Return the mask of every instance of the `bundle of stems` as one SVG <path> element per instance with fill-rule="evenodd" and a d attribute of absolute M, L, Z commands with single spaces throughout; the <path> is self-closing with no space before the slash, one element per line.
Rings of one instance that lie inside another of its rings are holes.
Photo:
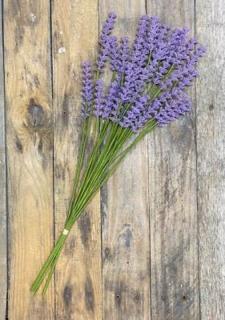
<path fill-rule="evenodd" d="M 107 120 L 98 120 L 99 129 L 96 133 L 96 138 L 86 164 L 84 160 L 86 147 L 88 143 L 88 139 L 90 127 L 96 127 L 96 118 L 90 117 L 84 120 L 82 131 L 81 141 L 74 182 L 70 205 L 64 227 L 49 256 L 42 267 L 31 288 L 32 292 L 36 293 L 44 281 L 43 293 L 45 293 L 47 289 L 64 244 L 72 227 L 83 211 L 98 191 L 113 173 L 125 156 L 142 138 L 156 126 L 156 121 L 153 120 L 148 123 L 142 132 L 135 136 L 131 142 L 131 138 L 135 134 L 128 128 L 122 128 L 117 124 Z"/>
<path fill-rule="evenodd" d="M 162 126 L 180 117 L 190 110 L 191 102 L 184 90 L 197 75 L 196 67 L 198 59 L 204 54 L 204 48 L 197 43 L 195 39 L 187 39 L 187 29 L 172 29 L 160 23 L 159 18 L 144 16 L 140 18 L 135 39 L 132 47 L 129 46 L 128 38 L 124 37 L 118 42 L 116 37 L 111 35 L 116 17 L 115 13 L 110 13 L 103 27 L 99 42 L 100 46 L 98 55 L 94 70 L 89 62 L 83 63 L 82 114 L 83 120 L 74 181 L 69 208 L 64 226 L 49 256 L 43 265 L 31 287 L 31 292 L 36 293 L 43 285 L 42 292 L 46 292 L 65 242 L 74 224 L 95 195 L 107 181 L 130 150 L 142 139 L 157 126 Z M 104 85 L 102 72 L 108 62 L 111 70 L 111 81 L 109 85 Z M 93 141 L 90 148 L 90 141 Z"/>

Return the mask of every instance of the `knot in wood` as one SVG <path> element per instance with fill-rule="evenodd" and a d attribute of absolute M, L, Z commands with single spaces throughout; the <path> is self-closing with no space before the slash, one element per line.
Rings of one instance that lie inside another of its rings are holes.
<path fill-rule="evenodd" d="M 45 113 L 42 106 L 37 103 L 32 99 L 31 98 L 28 108 L 28 120 L 29 126 L 35 129 L 38 129 L 43 127 L 45 123 Z"/>

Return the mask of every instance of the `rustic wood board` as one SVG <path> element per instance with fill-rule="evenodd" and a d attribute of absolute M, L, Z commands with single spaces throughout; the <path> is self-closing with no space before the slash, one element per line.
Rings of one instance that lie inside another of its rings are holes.
<path fill-rule="evenodd" d="M 62 5 L 61 1 L 6 0 L 0 9 L 0 20 L 3 6 L 3 34 L 0 26 L 0 258 L 0 319 L 19 320 L 77 319 L 116 320 L 223 320 L 225 313 L 225 273 L 224 172 L 225 147 L 224 128 L 225 113 L 223 105 L 225 98 L 224 60 L 225 42 L 225 1 L 183 0 L 129 0 L 119 1 L 101 0 L 65 0 Z M 115 175 L 96 197 L 83 216 L 72 230 L 56 270 L 55 279 L 51 284 L 46 297 L 32 297 L 29 288 L 39 268 L 51 249 L 54 240 L 62 229 L 70 196 L 79 140 L 80 62 L 84 59 L 94 57 L 99 29 L 108 12 L 114 10 L 118 15 L 116 34 L 134 34 L 137 18 L 142 14 L 157 15 L 164 21 L 172 25 L 188 26 L 201 42 L 207 45 L 208 52 L 200 67 L 201 78 L 192 92 L 195 108 L 190 116 L 150 135 L 130 154 Z M 4 84 L 5 92 L 6 120 L 4 114 Z M 4 36 L 4 60 L 2 55 L 3 41 Z M 8 243 L 6 238 L 8 220 Z"/>
<path fill-rule="evenodd" d="M 13 320 L 32 319 L 54 319 L 54 311 L 53 288 L 50 287 L 45 300 L 40 297 L 33 297 L 29 290 L 32 282 L 38 271 L 48 254 L 53 242 L 53 166 L 52 151 L 53 145 L 52 140 L 53 134 L 51 92 L 51 69 L 49 40 L 50 42 L 50 9 L 48 1 L 43 0 L 37 1 L 10 1 L 4 1 L 4 39 L 6 106 L 7 110 L 6 129 L 8 169 L 9 248 L 9 265 L 8 274 L 9 278 L 8 299 L 8 318 Z"/>
<path fill-rule="evenodd" d="M 4 82 L 3 49 L 2 24 L 0 24 L 0 240 L 1 238 L 0 247 L 0 319 L 4 319 L 6 312 L 7 305 L 6 301 L 7 293 L 7 226 L 6 203 L 6 170 L 5 147 L 5 121 L 4 98 Z M 0 21 L 2 21 L 2 2 L 0 2 Z"/>
<path fill-rule="evenodd" d="M 150 305 L 149 244 L 149 225 L 148 202 L 148 166 L 147 141 L 142 141 L 135 150 L 131 153 L 120 167 L 101 193 L 102 207 L 102 227 L 103 281 L 103 309 L 104 319 L 129 319 L 134 320 L 149 319 L 150 311 Z M 99 14 L 102 23 L 109 11 L 116 11 L 118 18 L 116 28 L 118 34 L 134 35 L 137 24 L 137 19 L 141 15 L 145 13 L 145 5 L 144 1 L 100 1 Z"/>
<path fill-rule="evenodd" d="M 225 316 L 225 204 L 225 167 L 224 163 L 225 155 L 225 130 L 224 126 L 225 118 L 225 111 L 224 107 L 225 99 L 225 31 L 225 4 L 223 0 L 215 2 L 197 1 L 196 11 L 197 25 L 197 36 L 201 42 L 205 43 L 207 50 L 207 55 L 202 61 L 200 70 L 202 78 L 197 81 L 197 151 L 198 159 L 197 163 L 198 181 L 199 242 L 200 264 L 200 283 L 201 313 L 202 319 L 222 320 Z"/>
<path fill-rule="evenodd" d="M 56 236 L 62 230 L 66 215 L 73 181 L 75 165 L 77 156 L 80 130 L 80 89 L 81 61 L 94 58 L 98 32 L 97 0 L 73 1 L 65 0 L 62 7 L 61 1 L 57 0 L 53 2 L 52 18 L 53 44 L 53 89 L 55 122 L 54 141 L 54 181 Z M 72 230 L 65 249 L 57 267 L 55 287 L 56 299 L 56 319 L 102 319 L 101 306 L 102 301 L 101 292 L 101 236 L 100 199 L 98 194 Z"/>
<path fill-rule="evenodd" d="M 198 276 L 197 223 L 196 188 L 196 166 L 195 125 L 193 115 L 176 122 L 169 126 L 155 131 L 153 135 L 149 135 L 149 185 L 151 240 L 151 311 L 153 320 L 160 320 L 171 319 L 176 320 L 199 319 Z M 157 15 L 165 22 L 172 26 L 189 27 L 194 33 L 194 1 L 167 0 L 163 1 L 149 0 L 147 8 L 149 15 Z"/>

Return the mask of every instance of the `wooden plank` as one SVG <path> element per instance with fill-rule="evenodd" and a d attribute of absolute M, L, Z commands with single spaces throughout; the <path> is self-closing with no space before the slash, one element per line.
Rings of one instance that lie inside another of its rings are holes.
<path fill-rule="evenodd" d="M 199 0 L 196 5 L 197 19 L 197 36 L 199 40 L 207 46 L 207 54 L 201 64 L 200 72 L 201 76 L 197 83 L 197 152 L 198 192 L 199 225 L 200 279 L 200 283 L 201 319 L 208 319 L 219 320 L 224 319 L 225 313 L 225 226 L 224 214 L 225 212 L 224 206 L 225 200 L 225 167 L 224 163 L 225 155 L 224 141 L 225 131 L 224 125 L 225 117 L 224 109 L 225 93 L 225 75 L 224 71 L 225 61 L 224 50 L 225 52 L 225 32 L 224 34 L 225 22 L 224 18 L 225 12 L 225 4 L 223 0 L 220 0 L 215 3 Z"/>
<path fill-rule="evenodd" d="M 7 232 L 6 199 L 6 170 L 5 147 L 5 121 L 4 98 L 4 89 L 3 53 L 2 23 L 0 25 L 0 237 L 1 241 L 0 246 L 0 319 L 5 319 L 6 314 L 6 310 L 7 300 L 6 302 L 7 294 Z M 0 2 L 0 21 L 2 22 L 2 2 Z"/>
<path fill-rule="evenodd" d="M 103 252 L 103 301 L 104 319 L 124 319 L 128 320 L 149 319 L 150 313 L 149 254 L 149 225 L 148 202 L 148 173 L 147 144 L 144 140 L 127 158 L 109 182 L 107 186 L 102 191 L 102 210 L 103 220 L 102 224 Z M 129 1 L 101 1 L 99 14 L 102 23 L 110 11 L 115 11 L 118 16 L 117 29 L 116 33 L 122 36 L 125 34 L 132 35 L 135 31 L 137 20 L 145 11 L 145 5 L 144 1 Z"/>
<path fill-rule="evenodd" d="M 53 79 L 55 122 L 54 164 L 55 188 L 55 203 L 56 235 L 61 231 L 64 223 L 74 176 L 74 171 L 79 142 L 78 138 L 80 130 L 80 87 L 81 61 L 89 58 L 93 59 L 97 40 L 98 28 L 97 1 L 90 0 L 80 1 L 65 0 L 63 6 L 60 0 L 54 0 L 53 5 L 53 50 L 54 68 Z M 94 319 L 98 320 L 102 318 L 101 300 L 101 262 L 100 199 L 97 195 L 86 212 L 79 220 L 67 241 L 65 250 L 60 258 L 56 274 L 56 319 Z"/>
<path fill-rule="evenodd" d="M 154 134 L 149 136 L 149 185 L 151 237 L 151 285 L 152 319 L 162 320 L 169 319 L 199 319 L 198 276 L 197 224 L 196 189 L 196 163 L 194 117 L 187 117 L 176 122 L 165 128 L 157 129 Z M 194 1 L 167 0 L 163 1 L 148 0 L 148 14 L 159 16 L 163 21 L 173 26 L 187 26 L 193 30 L 194 24 Z"/>
<path fill-rule="evenodd" d="M 33 297 L 30 291 L 30 286 L 43 262 L 49 253 L 53 240 L 52 232 L 53 228 L 53 190 L 52 133 L 51 82 L 51 71 L 49 42 L 50 36 L 49 32 L 50 28 L 49 17 L 50 9 L 48 1 L 21 0 L 17 1 L 9 0 L 4 2 L 5 75 L 7 118 L 8 185 L 9 225 L 9 276 L 8 315 L 9 319 L 54 319 L 53 289 L 50 287 L 45 300 L 40 297 Z"/>

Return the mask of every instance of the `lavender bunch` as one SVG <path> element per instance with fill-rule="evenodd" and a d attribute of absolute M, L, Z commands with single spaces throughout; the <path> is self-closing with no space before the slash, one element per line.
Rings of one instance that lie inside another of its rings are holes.
<path fill-rule="evenodd" d="M 144 16 L 140 18 L 134 42 L 130 43 L 126 36 L 119 39 L 112 35 L 116 17 L 115 13 L 110 13 L 102 29 L 99 40 L 99 50 L 97 59 L 94 63 L 86 62 L 82 64 L 82 97 L 81 114 L 83 121 L 81 139 L 71 200 L 64 228 L 49 256 L 40 271 L 31 288 L 32 292 L 36 293 L 44 281 L 43 293 L 47 289 L 64 244 L 72 227 L 96 193 L 109 178 L 126 155 L 144 136 L 158 126 L 163 126 L 179 118 L 191 110 L 191 100 L 185 90 L 198 75 L 197 68 L 198 61 L 205 54 L 205 49 L 194 39 L 189 37 L 187 28 L 173 29 L 161 23 L 157 17 Z M 111 79 L 109 86 L 104 82 L 104 72 L 111 72 Z M 89 140 L 95 140 L 90 151 L 87 147 Z"/>

